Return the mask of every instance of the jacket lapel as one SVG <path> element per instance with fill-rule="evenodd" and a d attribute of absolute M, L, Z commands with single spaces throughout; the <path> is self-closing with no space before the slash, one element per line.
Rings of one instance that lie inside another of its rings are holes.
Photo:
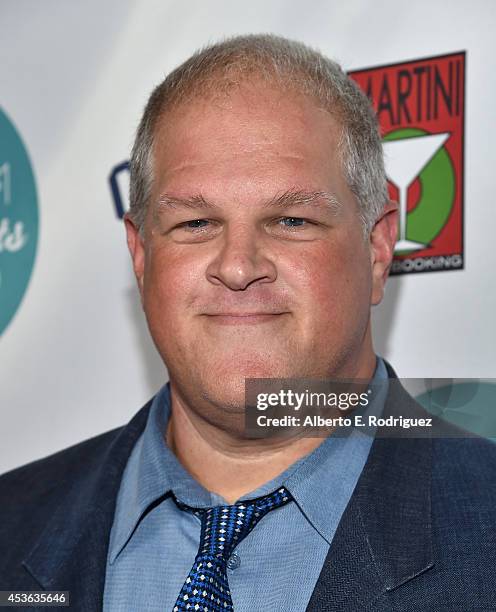
<path fill-rule="evenodd" d="M 386 594 L 429 569 L 433 564 L 431 533 L 431 489 L 432 443 L 430 438 L 382 438 L 380 429 L 354 493 L 340 523 L 307 609 L 308 612 L 350 611 L 375 609 L 392 610 Z M 384 411 L 385 415 L 397 413 L 399 405 L 402 416 L 418 413 L 418 406 L 396 381 L 390 388 Z"/>
<path fill-rule="evenodd" d="M 77 467 L 80 476 L 60 485 L 60 497 L 62 501 L 24 561 L 23 566 L 45 590 L 69 590 L 71 609 L 87 612 L 101 611 L 109 536 L 113 520 L 116 500 L 123 471 L 133 447 L 144 428 L 150 405 L 150 401 L 137 414 L 127 426 L 104 435 L 101 444 L 95 448 L 89 459 L 87 452 L 82 454 L 86 463 Z"/>

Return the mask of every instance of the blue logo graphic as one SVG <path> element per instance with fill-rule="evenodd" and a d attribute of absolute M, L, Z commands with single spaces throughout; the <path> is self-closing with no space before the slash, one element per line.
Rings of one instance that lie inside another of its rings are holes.
<path fill-rule="evenodd" d="M 122 219 L 129 208 L 128 203 L 129 181 L 129 161 L 125 161 L 120 163 L 113 168 L 109 177 L 109 182 L 115 209 L 118 218 Z"/>
<path fill-rule="evenodd" d="M 17 311 L 27 288 L 33 268 L 37 246 L 39 219 L 36 186 L 30 161 L 24 145 L 13 124 L 0 109 L 0 336 L 5 330 Z"/>

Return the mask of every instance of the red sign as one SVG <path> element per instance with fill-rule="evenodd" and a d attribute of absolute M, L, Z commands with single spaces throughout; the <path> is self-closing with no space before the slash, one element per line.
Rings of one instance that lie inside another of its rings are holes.
<path fill-rule="evenodd" d="M 376 110 L 382 131 L 387 175 L 389 180 L 390 197 L 400 204 L 400 227 L 391 274 L 458 269 L 464 268 L 463 235 L 463 153 L 464 147 L 465 51 L 453 54 L 354 71 L 349 73 L 371 99 Z"/>

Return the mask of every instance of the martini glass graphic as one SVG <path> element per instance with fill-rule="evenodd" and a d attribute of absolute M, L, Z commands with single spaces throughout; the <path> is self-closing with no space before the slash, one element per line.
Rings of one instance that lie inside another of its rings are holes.
<path fill-rule="evenodd" d="M 425 248 L 427 244 L 406 239 L 407 213 L 407 203 L 408 189 L 412 183 L 450 136 L 449 132 L 448 133 L 430 134 L 388 141 L 383 142 L 385 157 L 386 174 L 391 182 L 399 189 L 399 238 L 395 246 L 395 252 L 409 250 L 419 250 Z"/>

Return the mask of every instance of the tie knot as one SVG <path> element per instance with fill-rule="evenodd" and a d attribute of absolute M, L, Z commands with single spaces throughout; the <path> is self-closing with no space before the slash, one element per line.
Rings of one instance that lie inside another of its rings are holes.
<path fill-rule="evenodd" d="M 283 487 L 267 495 L 251 500 L 238 502 L 232 505 L 214 507 L 203 509 L 193 508 L 175 500 L 179 508 L 191 512 L 200 517 L 202 526 L 199 553 L 208 564 L 207 558 L 221 558 L 227 560 L 236 546 L 240 543 L 263 517 L 270 511 L 287 503 L 292 499 L 290 493 Z"/>

